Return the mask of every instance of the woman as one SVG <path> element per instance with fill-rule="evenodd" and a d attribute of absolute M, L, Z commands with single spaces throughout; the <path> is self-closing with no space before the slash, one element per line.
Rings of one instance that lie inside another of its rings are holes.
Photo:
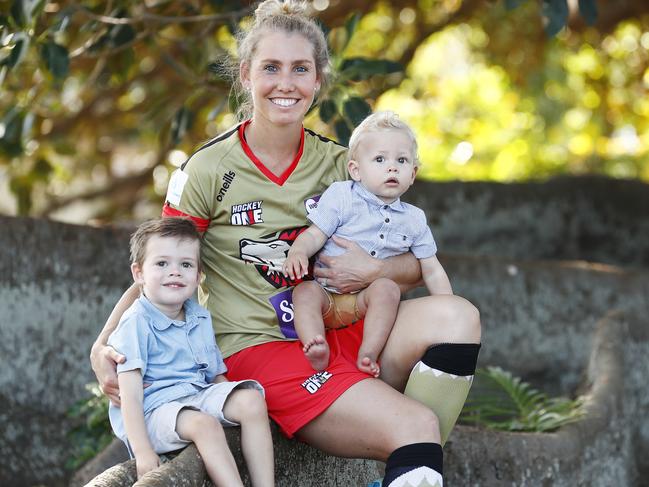
<path fill-rule="evenodd" d="M 326 371 L 315 373 L 306 360 L 292 326 L 291 283 L 283 277 L 280 269 L 290 243 L 307 226 L 306 215 L 329 183 L 346 178 L 346 149 L 302 127 L 304 116 L 327 79 L 329 61 L 324 36 L 316 24 L 304 14 L 304 2 L 267 0 L 257 8 L 253 25 L 239 37 L 239 87 L 250 102 L 250 118 L 199 149 L 171 178 L 164 215 L 191 217 L 203 233 L 202 256 L 205 278 L 198 298 L 213 314 L 216 336 L 229 370 L 228 379 L 255 378 L 265 387 L 269 413 L 288 437 L 296 436 L 319 449 L 338 456 L 370 458 L 387 462 L 384 486 L 408 483 L 412 485 L 441 485 L 442 446 L 464 402 L 476 364 L 480 339 L 479 313 L 468 301 L 456 296 L 433 296 L 401 302 L 393 330 L 381 355 L 381 379 L 372 378 L 356 369 L 356 356 L 362 336 L 362 323 L 326 333 L 332 355 Z M 317 270 L 316 278 L 345 292 L 361 289 L 379 277 L 388 277 L 408 289 L 420 280 L 418 261 L 410 254 L 376 261 L 353 243 L 338 240 L 348 251 L 342 256 L 322 260 L 329 267 Z M 118 402 L 114 368 L 124 358 L 105 343 L 123 311 L 135 298 L 138 290 L 130 288 L 116 306 L 91 351 L 91 363 L 103 390 L 113 402 Z"/>

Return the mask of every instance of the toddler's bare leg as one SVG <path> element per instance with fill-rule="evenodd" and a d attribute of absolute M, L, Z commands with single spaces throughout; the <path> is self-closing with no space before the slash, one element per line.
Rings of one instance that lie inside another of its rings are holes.
<path fill-rule="evenodd" d="M 300 283 L 293 291 L 294 321 L 296 331 L 303 345 L 303 349 L 307 359 L 316 371 L 322 371 L 329 365 L 329 347 L 324 337 L 324 326 L 322 317 L 329 304 L 327 296 L 319 284 L 313 281 Z"/>
<path fill-rule="evenodd" d="M 241 444 L 253 487 L 274 487 L 274 464 L 273 447 L 265 400 L 260 392 L 254 389 L 236 389 L 231 393 L 226 401 L 223 411 L 226 418 L 241 425 Z"/>
<path fill-rule="evenodd" d="M 228 446 L 222 426 L 214 417 L 196 410 L 184 409 L 178 415 L 176 429 L 181 438 L 195 443 L 213 483 L 218 487 L 244 487 L 241 479 L 233 456 Z"/>
<path fill-rule="evenodd" d="M 363 340 L 359 350 L 357 364 L 359 370 L 371 374 L 375 377 L 379 376 L 380 370 L 377 360 L 389 336 L 395 321 L 400 299 L 400 289 L 394 281 L 383 278 L 379 278 L 358 294 L 357 303 L 359 313 L 365 316 L 364 325 Z"/>

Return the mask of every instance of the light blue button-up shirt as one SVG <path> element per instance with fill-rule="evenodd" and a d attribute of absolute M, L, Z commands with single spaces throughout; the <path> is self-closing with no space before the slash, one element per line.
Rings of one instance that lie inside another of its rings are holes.
<path fill-rule="evenodd" d="M 117 373 L 138 369 L 142 372 L 143 382 L 151 385 L 143 390 L 143 407 L 145 415 L 160 405 L 195 393 L 208 386 L 213 378 L 227 371 L 220 351 L 216 345 L 209 312 L 193 300 L 187 300 L 184 304 L 186 321 L 176 321 L 169 318 L 152 304 L 145 296 L 140 296 L 124 314 L 118 326 L 108 339 L 108 344 L 125 356 L 127 361 L 117 366 Z M 118 437 L 125 436 L 120 409 L 111 405 L 109 413 L 112 427 Z"/>
<path fill-rule="evenodd" d="M 308 214 L 308 219 L 329 237 L 336 235 L 355 242 L 373 257 L 382 259 L 410 251 L 419 259 L 429 258 L 436 254 L 437 247 L 424 212 L 420 209 L 399 199 L 388 205 L 358 182 L 348 180 L 333 183 L 322 195 L 318 202 L 317 207 Z M 341 254 L 345 251 L 329 239 L 321 252 L 326 255 L 335 256 Z"/>

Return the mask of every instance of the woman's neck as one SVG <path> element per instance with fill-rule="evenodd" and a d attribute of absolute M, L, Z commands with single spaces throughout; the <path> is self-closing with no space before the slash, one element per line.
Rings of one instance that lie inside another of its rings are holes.
<path fill-rule="evenodd" d="M 301 123 L 297 125 L 278 126 L 264 123 L 258 118 L 253 120 L 246 128 L 245 133 L 246 141 L 251 150 L 264 165 L 277 176 L 281 175 L 293 162 L 299 150 L 303 127 Z"/>

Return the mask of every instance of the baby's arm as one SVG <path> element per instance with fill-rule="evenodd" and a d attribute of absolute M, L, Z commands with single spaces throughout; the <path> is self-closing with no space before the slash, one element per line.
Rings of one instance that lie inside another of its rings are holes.
<path fill-rule="evenodd" d="M 145 426 L 143 410 L 143 381 L 140 369 L 135 369 L 118 374 L 118 380 L 121 399 L 121 408 L 128 441 L 135 456 L 138 479 L 151 470 L 159 467 L 159 458 L 152 448 Z"/>
<path fill-rule="evenodd" d="M 450 282 L 445 271 L 435 255 L 434 256 L 420 260 L 422 272 L 422 277 L 430 294 L 432 295 L 449 294 L 453 294 Z"/>
<path fill-rule="evenodd" d="M 216 376 L 212 380 L 211 382 L 216 384 L 225 382 L 229 382 L 227 378 L 226 378 L 224 374 L 220 374 Z"/>
<path fill-rule="evenodd" d="M 310 257 L 320 250 L 327 240 L 328 236 L 315 225 L 312 225 L 296 238 L 288 252 L 283 271 L 285 276 L 295 279 L 303 277 L 308 273 L 308 262 Z"/>

